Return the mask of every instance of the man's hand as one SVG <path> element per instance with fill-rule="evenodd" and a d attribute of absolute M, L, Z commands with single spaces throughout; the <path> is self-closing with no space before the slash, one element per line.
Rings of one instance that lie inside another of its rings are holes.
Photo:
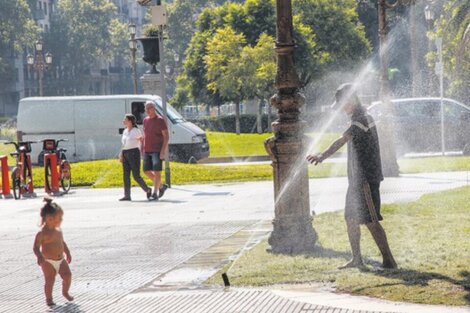
<path fill-rule="evenodd" d="M 66 255 L 66 260 L 69 265 L 72 261 L 72 257 L 70 253 L 65 253 Z"/>
<path fill-rule="evenodd" d="M 323 160 L 323 155 L 321 154 L 310 154 L 309 156 L 308 154 L 306 158 L 308 162 L 313 163 L 315 164 L 313 165 L 317 165 L 317 164 L 322 162 Z"/>
<path fill-rule="evenodd" d="M 160 160 L 165 160 L 166 156 L 166 155 L 165 151 L 161 151 L 160 154 Z"/>

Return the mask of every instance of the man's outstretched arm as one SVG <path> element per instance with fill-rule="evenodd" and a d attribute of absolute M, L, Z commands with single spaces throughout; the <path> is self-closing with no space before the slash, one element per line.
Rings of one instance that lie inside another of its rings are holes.
<path fill-rule="evenodd" d="M 323 153 L 317 154 L 313 154 L 307 155 L 307 161 L 316 165 L 329 157 L 335 153 L 345 144 L 351 139 L 351 135 L 350 135 L 346 133 L 332 143 Z"/>

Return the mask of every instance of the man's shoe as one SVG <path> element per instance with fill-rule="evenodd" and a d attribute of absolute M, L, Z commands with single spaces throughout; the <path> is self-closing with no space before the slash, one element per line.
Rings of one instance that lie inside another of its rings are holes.
<path fill-rule="evenodd" d="M 152 190 L 153 189 L 149 188 L 146 193 L 147 198 L 149 201 L 152 200 Z"/>
<path fill-rule="evenodd" d="M 124 198 L 120 198 L 119 201 L 131 201 L 131 198 L 129 197 L 122 197 Z"/>
<path fill-rule="evenodd" d="M 159 192 L 158 197 L 161 198 L 164 194 L 166 190 L 168 187 L 168 185 L 167 184 L 163 184 L 159 189 Z"/>
<path fill-rule="evenodd" d="M 152 200 L 158 201 L 159 199 L 158 195 L 154 192 L 151 197 L 152 197 Z"/>

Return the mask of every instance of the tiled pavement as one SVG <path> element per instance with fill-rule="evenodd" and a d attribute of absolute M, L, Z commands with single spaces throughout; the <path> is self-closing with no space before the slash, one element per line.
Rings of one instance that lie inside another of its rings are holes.
<path fill-rule="evenodd" d="M 35 262 L 32 245 L 37 226 L 41 198 L 22 200 L 0 200 L 0 312 L 17 313 L 56 312 L 208 312 L 238 313 L 245 312 L 355 312 L 347 307 L 335 308 L 325 303 L 316 304 L 300 298 L 294 299 L 269 290 L 247 289 L 204 289 L 189 287 L 165 288 L 157 283 L 152 290 L 146 287 L 153 282 L 191 264 L 209 264 L 202 276 L 207 275 L 211 266 L 215 267 L 226 261 L 228 256 L 243 248 L 250 236 L 237 237 L 241 230 L 250 229 L 260 221 L 269 221 L 272 217 L 272 185 L 268 182 L 251 183 L 187 186 L 173 187 L 160 202 L 147 202 L 137 189 L 132 189 L 135 200 L 131 203 L 121 203 L 116 201 L 122 191 L 118 189 L 95 190 L 91 189 L 76 189 L 68 195 L 56 199 L 65 209 L 63 231 L 73 257 L 71 267 L 73 275 L 72 293 L 77 297 L 73 303 L 65 303 L 60 294 L 60 278 L 56 284 L 55 293 L 56 307 L 49 309 L 44 305 L 42 286 L 42 274 Z M 463 172 L 453 179 L 446 174 L 435 174 L 433 179 L 428 176 L 417 176 L 384 186 L 384 198 L 393 197 L 394 201 L 407 200 L 422 193 L 468 184 Z M 312 207 L 318 207 L 318 203 L 330 204 L 319 206 L 328 211 L 339 207 L 328 202 L 328 194 L 335 195 L 343 192 L 344 180 L 335 179 L 318 183 L 330 191 L 318 193 L 319 187 L 310 188 L 314 198 L 311 202 Z M 218 247 L 220 243 L 235 237 L 239 238 L 230 243 L 232 250 Z M 212 258 L 214 263 L 206 261 Z"/>

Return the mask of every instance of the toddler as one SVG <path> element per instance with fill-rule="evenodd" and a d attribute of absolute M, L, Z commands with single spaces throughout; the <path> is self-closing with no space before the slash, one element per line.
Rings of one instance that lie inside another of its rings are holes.
<path fill-rule="evenodd" d="M 49 306 L 56 305 L 53 301 L 52 293 L 56 275 L 59 274 L 63 280 L 62 285 L 62 295 L 69 301 L 75 299 L 68 293 L 71 285 L 71 272 L 68 264 L 71 263 L 71 254 L 64 240 L 60 226 L 62 222 L 63 212 L 62 208 L 57 204 L 52 202 L 52 199 L 44 198 L 45 204 L 42 208 L 40 213 L 41 219 L 41 229 L 37 234 L 34 243 L 33 251 L 37 258 L 38 265 L 41 266 L 45 280 L 44 290 L 47 304 Z"/>

